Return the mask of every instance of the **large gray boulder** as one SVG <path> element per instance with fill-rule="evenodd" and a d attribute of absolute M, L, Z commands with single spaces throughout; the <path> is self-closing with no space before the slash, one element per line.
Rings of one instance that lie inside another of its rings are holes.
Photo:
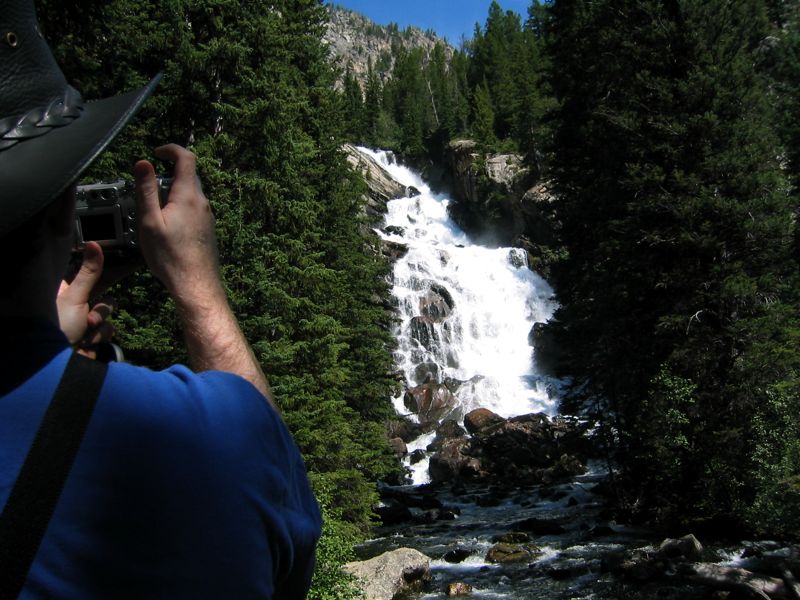
<path fill-rule="evenodd" d="M 410 588 L 419 587 L 431 579 L 430 568 L 430 559 L 419 551 L 407 548 L 399 548 L 366 561 L 351 562 L 344 566 L 345 571 L 355 577 L 358 581 L 366 600 L 391 600 L 399 593 Z"/>

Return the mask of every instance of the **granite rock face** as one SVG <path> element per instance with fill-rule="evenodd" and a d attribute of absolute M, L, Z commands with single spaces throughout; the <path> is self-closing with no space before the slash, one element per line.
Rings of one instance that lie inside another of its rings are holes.
<path fill-rule="evenodd" d="M 453 47 L 430 31 L 423 31 L 415 26 L 400 30 L 396 27 L 378 25 L 366 17 L 354 11 L 334 5 L 329 5 L 329 22 L 323 40 L 329 48 L 334 61 L 341 67 L 343 74 L 348 68 L 364 90 L 366 84 L 370 60 L 378 77 L 385 83 L 391 75 L 398 52 L 421 48 L 427 58 L 429 57 L 437 43 L 442 44 L 448 62 L 454 52 Z"/>
<path fill-rule="evenodd" d="M 483 237 L 504 246 L 511 246 L 524 249 L 529 255 L 529 266 L 547 278 L 549 263 L 543 248 L 555 244 L 556 239 L 554 233 L 558 224 L 554 209 L 555 196 L 550 182 L 542 179 L 527 166 L 522 155 L 515 153 L 487 153 L 472 139 L 451 140 L 445 154 L 445 160 L 455 202 L 450 212 L 462 228 L 473 236 Z"/>
<path fill-rule="evenodd" d="M 376 220 L 382 219 L 386 211 L 386 205 L 389 200 L 405 197 L 407 193 L 407 187 L 397 181 L 376 161 L 370 156 L 361 152 L 353 144 L 345 144 L 342 148 L 346 155 L 349 163 L 363 175 L 368 187 L 368 192 L 365 210 L 368 216 Z"/>

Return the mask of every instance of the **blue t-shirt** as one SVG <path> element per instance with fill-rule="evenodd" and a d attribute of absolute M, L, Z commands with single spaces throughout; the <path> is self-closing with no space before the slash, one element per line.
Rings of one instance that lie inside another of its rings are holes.
<path fill-rule="evenodd" d="M 181 365 L 159 372 L 120 363 L 112 363 L 71 471 L 30 572 L 21 598 L 236 598 L 304 598 L 314 565 L 314 547 L 322 529 L 319 510 L 311 492 L 301 456 L 281 419 L 249 381 L 221 371 L 196 374 Z M 62 333 L 52 327 L 26 322 L 0 325 L 0 507 L 4 505 L 72 351 Z"/>

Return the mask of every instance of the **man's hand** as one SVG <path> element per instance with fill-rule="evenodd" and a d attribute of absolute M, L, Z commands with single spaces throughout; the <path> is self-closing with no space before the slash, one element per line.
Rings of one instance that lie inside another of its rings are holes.
<path fill-rule="evenodd" d="M 60 326 L 72 346 L 83 347 L 92 346 L 110 340 L 113 330 L 106 319 L 112 312 L 111 305 L 99 303 L 90 308 L 89 301 L 102 275 L 104 258 L 101 247 L 95 242 L 87 242 L 85 250 L 82 266 L 71 283 L 62 282 L 57 298 L 57 306 Z"/>
<path fill-rule="evenodd" d="M 163 283 L 174 300 L 182 321 L 190 364 L 196 371 L 217 370 L 234 373 L 249 381 L 272 403 L 271 394 L 267 381 L 229 306 L 220 274 L 213 215 L 196 174 L 196 159 L 191 152 L 174 143 L 156 149 L 155 156 L 175 162 L 174 176 L 165 206 L 160 205 L 156 178 L 152 164 L 147 161 L 139 161 L 134 168 L 137 192 L 138 233 L 140 248 L 151 272 Z"/>
<path fill-rule="evenodd" d="M 142 253 L 151 271 L 166 287 L 176 301 L 188 301 L 209 300 L 196 295 L 225 297 L 220 278 L 213 216 L 208 200 L 204 195 L 195 170 L 196 160 L 193 153 L 175 144 L 169 144 L 155 149 L 156 157 L 175 162 L 173 179 L 168 199 L 164 207 L 160 206 L 157 182 L 152 164 L 147 161 L 139 161 L 134 168 L 137 186 L 137 208 L 139 216 L 138 236 Z"/>

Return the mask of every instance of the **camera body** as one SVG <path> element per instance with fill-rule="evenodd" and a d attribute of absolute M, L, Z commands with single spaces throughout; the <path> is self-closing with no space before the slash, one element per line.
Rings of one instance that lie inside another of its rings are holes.
<path fill-rule="evenodd" d="M 121 180 L 111 182 L 77 186 L 73 250 L 81 250 L 87 241 L 97 241 L 106 253 L 111 252 L 123 255 L 139 254 L 135 192 L 134 183 Z M 160 204 L 164 206 L 172 182 L 171 178 L 157 177 Z"/>

